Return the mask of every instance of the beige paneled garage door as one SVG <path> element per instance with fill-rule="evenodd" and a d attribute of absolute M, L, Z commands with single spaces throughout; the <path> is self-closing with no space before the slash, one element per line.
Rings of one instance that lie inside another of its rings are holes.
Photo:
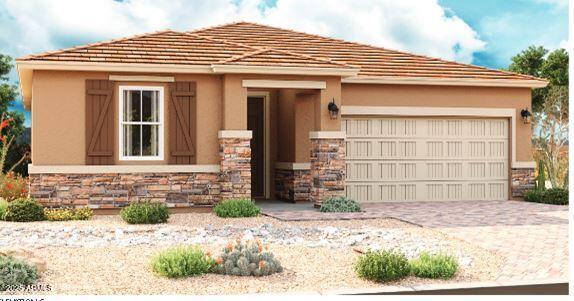
<path fill-rule="evenodd" d="M 507 200 L 508 193 L 508 121 L 504 119 L 379 118 L 358 118 L 343 118 L 342 126 L 347 135 L 346 146 L 347 179 L 346 192 L 347 196 L 362 202 L 395 201 L 472 200 Z"/>

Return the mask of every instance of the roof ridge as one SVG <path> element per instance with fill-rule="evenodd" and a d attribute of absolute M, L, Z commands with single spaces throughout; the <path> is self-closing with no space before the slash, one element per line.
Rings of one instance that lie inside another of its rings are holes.
<path fill-rule="evenodd" d="M 128 40 L 142 37 L 147 36 L 151 36 L 163 33 L 171 32 L 178 33 L 182 33 L 184 32 L 179 32 L 169 29 L 165 29 L 163 30 L 159 30 L 157 31 L 140 34 L 135 35 L 127 37 L 112 39 L 98 42 L 59 49 L 50 51 L 46 51 L 41 53 L 23 56 L 16 59 L 16 61 L 22 60 L 26 60 L 45 56 L 53 54 L 62 53 L 73 50 L 84 49 L 90 47 L 99 46 Z"/>
<path fill-rule="evenodd" d="M 429 60 L 448 63 L 452 63 L 469 67 L 477 68 L 490 71 L 494 71 L 517 76 L 522 77 L 527 79 L 540 80 L 545 80 L 533 76 L 517 73 L 504 70 L 488 68 L 483 66 L 480 66 L 464 63 L 432 57 L 420 54 L 416 54 L 411 52 L 406 51 L 389 49 L 381 46 L 372 45 L 372 44 L 349 41 L 343 39 L 319 35 L 295 30 L 291 29 L 272 26 L 254 22 L 242 21 L 225 24 L 220 26 L 214 26 L 209 29 L 244 23 L 244 24 L 248 24 L 270 28 L 279 30 L 288 31 L 295 33 L 314 37 L 326 40 L 331 40 L 354 45 L 370 47 L 375 49 L 387 51 L 395 53 L 411 55 L 416 57 L 425 58 Z M 206 29 L 197 30 L 202 31 L 208 30 Z"/>
<path fill-rule="evenodd" d="M 302 57 L 313 60 L 323 62 L 330 63 L 336 65 L 352 68 L 359 68 L 345 63 L 332 61 L 331 59 L 326 58 L 316 57 L 300 53 L 293 52 L 291 51 L 273 48 L 270 48 L 271 50 L 296 56 Z"/>
<path fill-rule="evenodd" d="M 271 50 L 271 48 L 261 48 L 251 52 L 246 52 L 242 54 L 230 57 L 231 58 L 224 59 L 217 62 L 214 64 L 223 64 L 235 61 L 240 60 L 244 58 L 248 57 L 262 53 L 267 52 Z"/>
<path fill-rule="evenodd" d="M 347 64 L 332 61 L 332 60 L 321 58 L 319 58 L 307 55 L 270 47 L 255 47 L 260 49 L 250 52 L 249 52 L 222 60 L 214 64 L 223 64 L 240 60 L 249 57 L 253 56 L 267 52 L 277 52 L 307 59 L 315 61 L 337 65 L 342 67 L 353 68 L 358 68 Z"/>

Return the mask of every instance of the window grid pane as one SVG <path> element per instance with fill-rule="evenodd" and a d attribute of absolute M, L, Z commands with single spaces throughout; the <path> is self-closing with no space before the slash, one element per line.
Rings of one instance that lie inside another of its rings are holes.
<path fill-rule="evenodd" d="M 123 94 L 124 97 L 122 107 L 124 112 L 122 117 L 123 147 L 122 154 L 127 157 L 154 157 L 159 155 L 159 128 L 161 124 L 160 120 L 159 103 L 159 91 L 142 89 L 144 90 L 125 90 Z"/>

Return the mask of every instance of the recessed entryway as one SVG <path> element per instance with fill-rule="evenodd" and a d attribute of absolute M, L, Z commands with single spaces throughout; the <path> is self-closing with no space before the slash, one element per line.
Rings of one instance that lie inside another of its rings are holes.
<path fill-rule="evenodd" d="M 253 198 L 265 198 L 265 116 L 264 112 L 265 106 L 265 97 L 255 96 L 250 96 L 248 99 L 248 130 L 252 131 L 251 148 L 251 194 Z"/>

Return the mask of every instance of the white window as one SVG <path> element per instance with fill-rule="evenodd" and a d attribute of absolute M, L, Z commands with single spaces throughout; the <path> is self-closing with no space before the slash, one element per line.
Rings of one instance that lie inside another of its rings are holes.
<path fill-rule="evenodd" d="M 120 139 L 119 144 L 120 160 L 163 160 L 163 150 L 164 146 L 163 135 L 163 122 L 164 116 L 163 109 L 164 95 L 163 87 L 121 86 L 119 87 L 119 114 L 120 118 L 119 131 L 119 135 Z"/>

